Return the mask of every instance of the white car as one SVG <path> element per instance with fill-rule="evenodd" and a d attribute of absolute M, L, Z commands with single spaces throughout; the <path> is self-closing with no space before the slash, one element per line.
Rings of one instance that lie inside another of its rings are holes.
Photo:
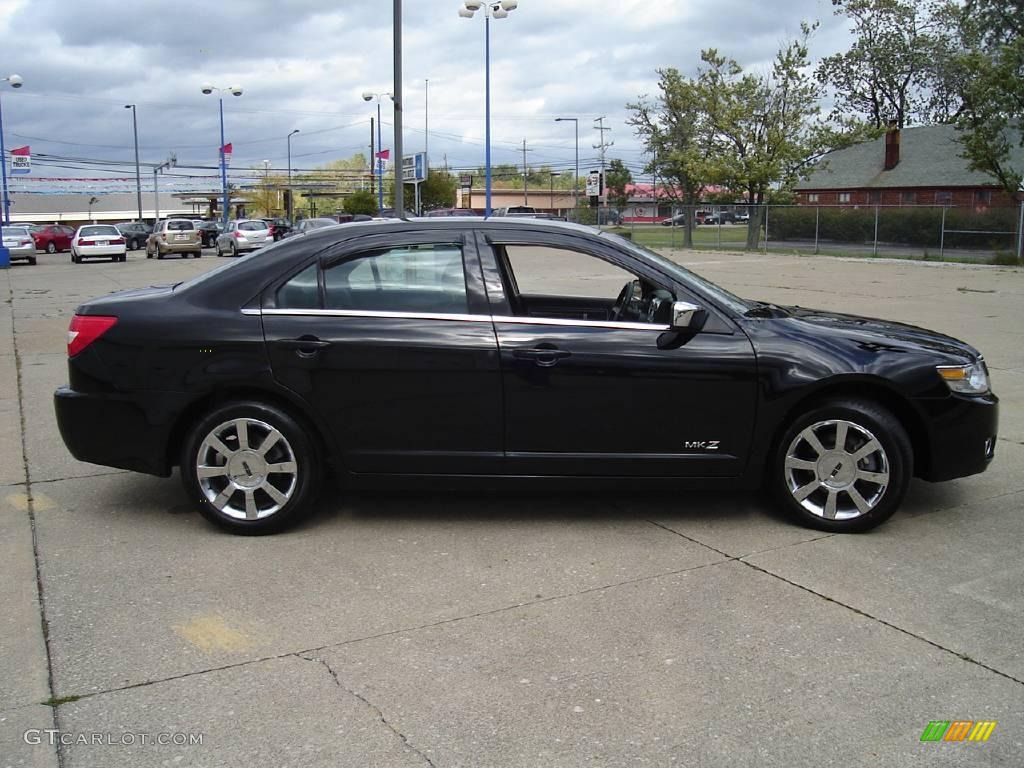
<path fill-rule="evenodd" d="M 126 262 L 126 245 L 124 237 L 114 225 L 83 225 L 78 228 L 71 242 L 71 259 L 73 263 L 81 263 L 83 259 L 97 257 L 109 257 L 114 261 Z"/>
<path fill-rule="evenodd" d="M 216 242 L 217 256 L 231 255 L 236 256 L 243 252 L 257 249 L 274 242 L 270 230 L 266 222 L 258 219 L 242 220 L 230 221 L 225 231 L 217 237 Z"/>

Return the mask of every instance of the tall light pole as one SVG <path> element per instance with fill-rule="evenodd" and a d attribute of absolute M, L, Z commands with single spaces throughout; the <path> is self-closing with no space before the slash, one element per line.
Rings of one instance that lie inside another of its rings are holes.
<path fill-rule="evenodd" d="M 7 161 L 3 138 L 2 99 L 0 101 L 0 173 L 2 173 L 2 197 L 3 209 L 0 218 L 0 268 L 8 268 L 10 264 L 10 254 L 8 249 L 2 245 L 3 226 L 6 222 L 9 226 L 9 209 L 10 205 L 6 169 Z M 18 74 L 11 74 L 10 76 L 0 79 L 0 82 L 8 82 L 11 87 L 16 89 L 22 87 L 24 81 Z"/>
<path fill-rule="evenodd" d="M 135 156 L 136 176 L 138 219 L 142 223 L 143 216 L 141 180 L 137 123 L 136 108 L 136 104 L 129 104 L 124 107 L 132 110 L 133 130 Z"/>
<path fill-rule="evenodd" d="M 518 8 L 518 0 L 506 0 L 486 2 L 479 0 L 465 0 L 464 7 L 459 9 L 458 15 L 463 18 L 473 18 L 475 12 L 483 8 L 485 20 L 485 216 L 491 216 L 492 191 L 490 98 L 490 21 L 492 17 L 496 19 L 507 18 L 510 12 Z"/>
<path fill-rule="evenodd" d="M 287 180 L 288 186 L 287 199 L 288 201 L 286 214 L 288 221 L 288 226 L 291 226 L 292 222 L 293 202 L 292 203 L 293 193 L 291 183 L 292 176 L 291 155 L 291 137 L 301 131 L 299 129 L 295 129 L 286 136 L 287 148 Z"/>
<path fill-rule="evenodd" d="M 224 149 L 225 145 L 224 128 L 223 95 L 226 90 L 236 97 L 242 96 L 243 90 L 240 85 L 234 85 L 222 88 L 217 87 L 205 82 L 201 87 L 202 94 L 211 95 L 214 91 L 218 92 L 220 124 L 220 164 L 223 200 L 222 222 L 226 229 L 229 215 L 229 194 L 228 190 L 226 160 Z"/>
<path fill-rule="evenodd" d="M 378 207 L 380 211 L 384 208 L 383 190 L 383 159 L 379 156 L 382 152 L 381 105 L 381 97 L 393 98 L 391 93 L 385 92 L 379 93 L 368 91 L 364 91 L 362 95 L 364 101 L 371 101 L 376 99 L 377 103 L 377 153 L 376 162 L 378 189 Z"/>
<path fill-rule="evenodd" d="M 570 121 L 574 123 L 575 135 L 575 172 L 573 188 L 574 194 L 574 220 L 579 216 L 579 191 L 578 187 L 579 175 L 579 147 L 578 118 L 566 118 L 560 117 L 555 119 L 555 122 Z"/>

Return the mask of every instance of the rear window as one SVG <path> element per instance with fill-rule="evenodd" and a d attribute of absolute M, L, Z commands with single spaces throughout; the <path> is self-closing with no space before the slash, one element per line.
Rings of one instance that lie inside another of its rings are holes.
<path fill-rule="evenodd" d="M 25 227 L 5 226 L 4 229 L 4 234 L 13 237 L 29 237 L 29 229 Z"/>
<path fill-rule="evenodd" d="M 186 220 L 172 220 L 167 222 L 167 230 L 170 231 L 174 230 L 178 231 L 185 230 L 194 230 L 195 226 L 192 221 Z"/>
<path fill-rule="evenodd" d="M 83 226 L 80 231 L 80 236 L 109 236 L 116 237 L 120 236 L 120 233 L 115 226 L 101 225 L 96 225 L 92 226 Z"/>
<path fill-rule="evenodd" d="M 245 221 L 239 223 L 237 229 L 244 231 L 256 231 L 269 229 L 266 224 L 267 223 L 254 221 Z"/>

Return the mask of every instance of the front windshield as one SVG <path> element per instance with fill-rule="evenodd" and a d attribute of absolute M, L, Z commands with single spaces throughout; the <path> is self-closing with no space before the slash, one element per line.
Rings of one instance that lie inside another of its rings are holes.
<path fill-rule="evenodd" d="M 652 250 L 609 232 L 602 232 L 601 236 L 611 240 L 634 254 L 654 264 L 684 285 L 693 286 L 694 290 L 705 295 L 717 304 L 739 314 L 747 312 L 753 304 L 735 295 Z"/>

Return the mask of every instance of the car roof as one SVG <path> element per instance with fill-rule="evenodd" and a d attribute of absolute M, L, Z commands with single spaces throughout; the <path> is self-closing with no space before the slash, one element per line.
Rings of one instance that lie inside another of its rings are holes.
<path fill-rule="evenodd" d="M 339 224 L 351 238 L 367 234 L 399 233 L 403 231 L 428 230 L 455 230 L 478 229 L 495 231 L 512 230 L 518 231 L 527 230 L 552 233 L 583 234 L 593 237 L 600 233 L 595 229 L 584 225 L 555 220 L 517 217 L 446 216 L 448 217 L 421 217 L 406 219 L 378 219 L 371 221 Z M 337 238 L 338 228 L 331 227 L 313 231 L 307 238 L 320 239 Z"/>

